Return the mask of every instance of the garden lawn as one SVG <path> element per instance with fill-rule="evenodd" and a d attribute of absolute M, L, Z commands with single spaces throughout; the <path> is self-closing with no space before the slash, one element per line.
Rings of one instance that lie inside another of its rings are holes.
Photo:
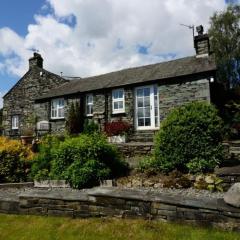
<path fill-rule="evenodd" d="M 47 240 L 45 239 L 54 240 L 76 240 L 80 239 L 85 240 L 121 240 L 135 240 L 139 239 L 144 240 L 152 239 L 161 240 L 240 240 L 240 234 L 235 232 L 228 232 L 218 231 L 214 229 L 208 229 L 172 224 L 153 221 L 135 220 L 111 219 L 75 219 L 51 217 L 25 216 L 19 215 L 10 215 L 0 214 L 0 239 L 3 240 Z"/>

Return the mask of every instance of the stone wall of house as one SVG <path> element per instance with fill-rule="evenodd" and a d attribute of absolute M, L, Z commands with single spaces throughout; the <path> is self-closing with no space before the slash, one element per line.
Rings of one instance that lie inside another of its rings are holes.
<path fill-rule="evenodd" d="M 86 116 L 85 99 L 85 95 L 72 97 L 65 97 L 66 108 L 65 112 L 65 116 L 67 117 L 68 109 L 71 103 L 75 101 L 79 101 L 82 107 L 83 118 L 93 120 L 101 126 L 101 129 L 103 129 L 106 122 L 116 121 L 120 120 L 125 121 L 129 123 L 134 127 L 134 86 L 124 88 L 125 94 L 125 113 L 115 114 L 112 113 L 112 89 L 92 92 L 94 105 L 93 106 L 93 116 L 89 117 Z M 209 80 L 205 79 L 196 80 L 192 79 L 189 79 L 185 81 L 181 81 L 181 83 L 164 83 L 159 85 L 159 103 L 160 121 L 164 119 L 172 108 L 182 105 L 188 102 L 201 100 L 205 100 L 210 102 L 210 95 Z M 39 103 L 35 105 L 36 112 L 41 120 L 50 120 L 52 132 L 63 132 L 65 128 L 65 120 L 51 120 L 50 117 L 50 102 L 48 103 Z M 134 138 L 140 140 L 137 135 L 136 137 L 134 134 Z"/>
<path fill-rule="evenodd" d="M 209 80 L 205 79 L 201 79 L 199 80 L 191 81 L 187 81 L 179 83 L 175 83 L 160 85 L 159 88 L 159 103 L 160 117 L 160 121 L 164 119 L 172 108 L 179 106 L 180 106 L 186 103 L 194 101 L 206 101 L 210 102 L 210 89 Z"/>
<path fill-rule="evenodd" d="M 32 66 L 29 70 L 16 85 L 12 88 L 4 98 L 3 117 L 3 123 L 4 131 L 5 135 L 11 135 L 11 117 L 14 115 L 18 115 L 20 125 L 18 133 L 19 134 L 25 129 L 35 128 L 35 121 L 36 115 L 41 116 L 41 118 L 45 118 L 49 111 L 49 108 L 47 104 L 43 104 L 39 107 L 37 106 L 38 109 L 41 109 L 41 113 L 34 110 L 34 101 L 38 96 L 46 93 L 50 90 L 66 82 L 67 81 L 56 75 L 36 66 Z"/>

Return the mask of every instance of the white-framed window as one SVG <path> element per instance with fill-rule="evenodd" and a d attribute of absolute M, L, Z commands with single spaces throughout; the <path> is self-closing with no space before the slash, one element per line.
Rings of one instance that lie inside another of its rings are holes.
<path fill-rule="evenodd" d="M 112 112 L 113 114 L 120 113 L 124 113 L 125 111 L 125 104 L 124 93 L 124 89 L 116 89 L 112 91 Z"/>
<path fill-rule="evenodd" d="M 11 118 L 12 124 L 12 129 L 19 129 L 19 116 L 17 115 L 12 116 L 12 120 Z"/>
<path fill-rule="evenodd" d="M 59 98 L 57 99 L 53 99 L 51 102 L 51 118 L 54 119 L 64 118 L 64 98 Z"/>
<path fill-rule="evenodd" d="M 86 97 L 86 115 L 89 116 L 93 116 L 93 94 L 87 94 Z"/>

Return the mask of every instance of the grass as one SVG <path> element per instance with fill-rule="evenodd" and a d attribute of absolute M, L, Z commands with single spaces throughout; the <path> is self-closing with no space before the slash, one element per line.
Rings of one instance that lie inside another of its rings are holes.
<path fill-rule="evenodd" d="M 0 239 L 3 240 L 53 240 L 116 240 L 149 240 L 219 240 L 240 240 L 240 234 L 235 232 L 228 232 L 218 231 L 214 229 L 208 229 L 158 222 L 154 221 L 134 220 L 110 219 L 75 219 L 51 217 L 25 216 L 19 215 L 10 215 L 0 214 Z"/>

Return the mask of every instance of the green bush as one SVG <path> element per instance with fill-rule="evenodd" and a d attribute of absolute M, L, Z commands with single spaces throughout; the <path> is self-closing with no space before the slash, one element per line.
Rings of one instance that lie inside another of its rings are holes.
<path fill-rule="evenodd" d="M 78 102 L 74 103 L 72 102 L 69 109 L 67 118 L 66 123 L 66 128 L 68 133 L 73 135 L 76 134 L 80 134 L 78 133 L 82 132 L 82 112 L 80 106 L 80 104 Z"/>
<path fill-rule="evenodd" d="M 96 123 L 92 120 L 87 120 L 84 122 L 83 133 L 86 134 L 90 134 L 99 133 L 100 131 L 99 124 Z"/>
<path fill-rule="evenodd" d="M 63 179 L 68 181 L 72 187 L 77 188 L 91 187 L 96 185 L 103 179 L 116 177 L 124 174 L 127 169 L 126 163 L 121 160 L 117 150 L 114 146 L 108 143 L 106 137 L 98 133 L 92 134 L 82 134 L 76 137 L 69 137 L 64 140 L 65 141 L 52 143 L 47 142 L 42 144 L 40 148 L 40 153 L 32 168 L 32 172 L 35 179 Z"/>
<path fill-rule="evenodd" d="M 181 107 L 175 108 L 161 124 L 161 128 L 156 136 L 155 143 L 155 157 L 156 163 L 160 168 L 162 170 L 166 172 L 176 169 L 183 171 L 196 172 L 201 172 L 212 171 L 223 159 L 222 134 L 223 123 L 215 107 L 205 102 L 192 102 Z"/>
<path fill-rule="evenodd" d="M 64 141 L 65 137 L 56 135 L 46 135 L 41 141 L 39 144 L 39 151 L 36 155 L 33 162 L 31 169 L 31 176 L 36 180 L 43 180 L 50 179 L 51 163 L 54 158 L 54 154 L 56 149 L 59 145 L 61 141 Z"/>

